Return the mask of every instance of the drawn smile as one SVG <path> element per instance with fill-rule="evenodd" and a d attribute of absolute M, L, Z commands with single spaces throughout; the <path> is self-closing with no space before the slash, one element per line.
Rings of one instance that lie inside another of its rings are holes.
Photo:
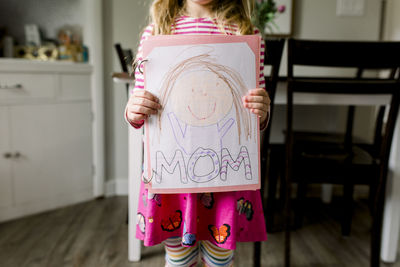
<path fill-rule="evenodd" d="M 216 103 L 215 101 L 212 107 L 211 112 L 207 115 L 203 117 L 196 115 L 195 112 L 194 113 L 188 104 L 187 108 L 188 106 L 188 109 L 192 115 L 194 117 L 199 120 L 204 120 L 210 118 L 215 112 L 216 107 Z"/>

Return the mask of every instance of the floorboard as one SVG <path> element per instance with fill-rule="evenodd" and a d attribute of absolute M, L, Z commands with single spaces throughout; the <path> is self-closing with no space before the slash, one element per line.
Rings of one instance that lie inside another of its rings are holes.
<path fill-rule="evenodd" d="M 128 198 L 119 196 L 94 200 L 31 216 L 11 221 L 0 223 L 0 267 L 51 267 L 58 266 L 91 267 L 113 267 L 164 266 L 164 251 L 161 245 L 150 247 L 143 247 L 141 262 L 133 263 L 128 261 L 127 234 L 128 228 L 125 222 L 128 206 Z M 368 266 L 369 258 L 369 237 L 371 222 L 366 201 L 356 201 L 351 236 L 343 238 L 340 233 L 340 200 L 334 200 L 332 204 L 323 204 L 318 200 L 312 199 L 307 201 L 307 209 L 303 227 L 292 232 L 292 253 L 291 258 L 293 267 L 363 267 Z M 262 243 L 262 266 L 274 267 L 283 266 L 283 233 L 279 232 L 268 235 L 268 241 Z M 253 243 L 239 243 L 235 258 L 235 266 L 252 267 Z M 381 264 L 382 267 L 400 267 L 400 262 L 393 264 Z"/>

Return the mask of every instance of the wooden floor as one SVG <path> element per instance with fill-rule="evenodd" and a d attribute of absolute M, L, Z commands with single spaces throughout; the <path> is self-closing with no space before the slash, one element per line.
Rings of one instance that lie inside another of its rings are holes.
<path fill-rule="evenodd" d="M 144 247 L 142 254 L 143 260 L 138 263 L 130 263 L 127 259 L 127 234 L 128 228 L 125 222 L 127 211 L 127 197 L 113 197 L 104 199 L 99 199 L 28 217 L 0 224 L 0 267 L 13 267 L 36 266 L 40 267 L 81 266 L 85 267 L 164 266 L 164 255 L 162 246 Z M 357 202 L 351 236 L 346 238 L 341 237 L 340 232 L 338 205 L 324 205 L 317 201 L 310 201 L 305 223 L 303 227 L 292 234 L 292 266 L 313 267 L 321 266 L 356 267 L 368 266 L 370 220 L 367 207 L 363 202 Z M 262 266 L 283 266 L 283 233 L 269 234 L 269 240 L 264 242 L 262 248 Z M 252 267 L 253 243 L 239 243 L 235 259 L 235 266 Z M 400 266 L 400 262 L 391 265 L 383 264 L 381 266 Z"/>

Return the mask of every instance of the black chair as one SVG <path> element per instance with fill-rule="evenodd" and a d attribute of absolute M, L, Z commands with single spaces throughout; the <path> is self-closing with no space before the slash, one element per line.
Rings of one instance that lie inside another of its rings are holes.
<path fill-rule="evenodd" d="M 394 128 L 399 108 L 400 94 L 400 78 L 395 79 L 393 71 L 388 79 L 370 78 L 358 78 L 322 77 L 315 78 L 294 76 L 293 66 L 309 66 L 332 67 L 355 68 L 360 70 L 377 69 L 386 69 L 397 70 L 400 65 L 400 42 L 340 42 L 299 40 L 289 39 L 288 70 L 287 107 L 286 151 L 285 156 L 286 165 L 285 186 L 285 266 L 290 266 L 290 252 L 291 206 L 290 201 L 292 181 L 298 183 L 298 193 L 303 195 L 296 201 L 297 205 L 301 204 L 304 198 L 304 189 L 308 183 L 325 183 L 342 184 L 344 188 L 344 198 L 347 203 L 352 201 L 353 188 L 355 184 L 367 184 L 376 186 L 372 211 L 371 266 L 379 266 L 380 248 L 384 198 L 389 157 Z M 378 125 L 382 125 L 383 115 L 378 112 L 375 143 L 369 146 L 357 145 L 353 143 L 350 132 L 341 147 L 337 143 L 327 142 L 317 146 L 307 146 L 305 142 L 299 142 L 294 138 L 293 121 L 293 97 L 294 93 L 377 95 L 391 95 L 390 106 L 387 120 L 383 128 Z M 351 205 L 345 205 L 343 218 L 351 218 Z"/>
<path fill-rule="evenodd" d="M 134 81 L 134 80 L 130 75 L 130 69 L 132 64 L 133 58 L 134 60 L 133 54 L 131 49 L 122 49 L 121 45 L 117 42 L 114 46 L 116 50 L 118 56 L 122 71 L 121 73 L 113 73 L 112 77 L 127 79 Z M 129 96 L 129 83 L 126 83 L 126 88 L 128 98 Z"/>
<path fill-rule="evenodd" d="M 353 136 L 353 131 L 354 117 L 356 109 L 355 105 L 348 105 L 345 133 L 335 132 L 298 131 L 296 130 L 292 130 L 293 138 L 293 142 L 299 147 L 305 148 L 309 151 L 318 151 L 319 155 L 324 152 L 319 150 L 322 147 L 329 147 L 330 151 L 334 150 L 339 151 L 343 148 L 347 148 L 351 149 L 352 144 L 356 144 L 369 153 L 372 158 L 377 158 L 379 154 L 379 147 L 382 140 L 382 134 L 383 120 L 385 112 L 385 106 L 380 106 L 376 118 L 374 137 L 374 140 L 372 144 L 367 143 L 361 139 Z M 303 204 L 307 189 L 307 185 L 306 181 L 298 181 L 297 205 L 298 203 L 295 215 L 295 227 L 296 229 L 301 227 L 303 222 L 304 208 L 305 205 Z M 348 209 L 347 216 L 342 216 L 342 236 L 349 236 L 351 229 L 351 218 L 352 198 L 354 190 L 354 186 L 351 184 L 345 184 L 345 190 L 348 201 L 344 204 Z M 364 69 L 358 67 L 356 74 L 355 79 L 359 80 L 363 78 Z M 374 191 L 370 189 L 370 206 L 372 207 L 374 195 Z M 386 78 L 393 79 L 396 71 L 396 69 L 392 69 L 389 76 Z"/>
<path fill-rule="evenodd" d="M 278 80 L 279 72 L 280 65 L 284 46 L 285 42 L 285 39 L 266 39 L 265 42 L 265 49 L 264 66 L 270 66 L 270 75 L 265 77 L 266 85 L 266 89 L 269 95 L 271 101 L 270 114 L 269 126 L 264 130 L 263 135 L 263 142 L 261 148 L 261 188 L 260 192 L 263 199 L 264 215 L 268 213 L 265 203 L 265 194 L 264 190 L 266 181 L 270 175 L 267 175 L 269 169 L 270 141 L 271 126 L 273 115 L 274 105 L 273 105 L 275 97 Z M 260 266 L 261 262 L 261 242 L 254 242 L 254 266 Z M 266 217 L 268 221 L 268 215 Z"/>

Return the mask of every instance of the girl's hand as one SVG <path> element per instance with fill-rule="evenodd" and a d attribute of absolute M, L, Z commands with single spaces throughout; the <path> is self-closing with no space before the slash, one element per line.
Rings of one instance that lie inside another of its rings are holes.
<path fill-rule="evenodd" d="M 127 119 L 132 123 L 136 124 L 153 114 L 157 114 L 158 110 L 161 106 L 157 97 L 145 90 L 135 90 L 129 99 L 127 105 Z"/>
<path fill-rule="evenodd" d="M 244 107 L 248 108 L 251 112 L 259 116 L 260 118 L 260 125 L 263 125 L 267 118 L 269 109 L 270 107 L 270 99 L 266 90 L 262 88 L 257 88 L 249 91 L 247 95 L 243 96 L 242 100 Z"/>

